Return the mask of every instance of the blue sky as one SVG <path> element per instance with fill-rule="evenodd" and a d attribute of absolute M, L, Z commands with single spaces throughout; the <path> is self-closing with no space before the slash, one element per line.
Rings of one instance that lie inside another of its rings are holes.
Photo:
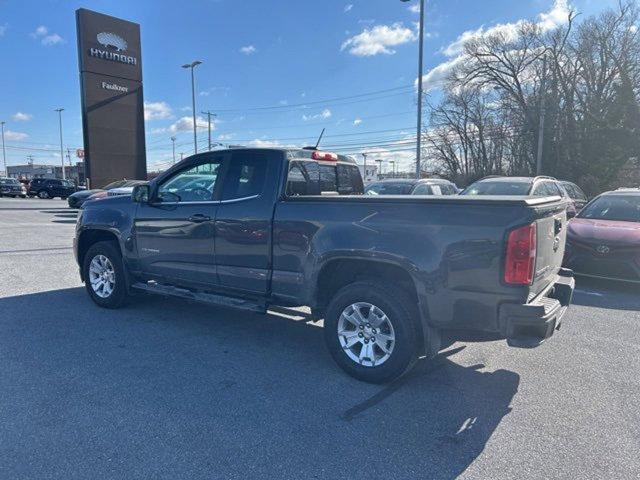
<path fill-rule="evenodd" d="M 416 0 L 406 3 L 395 0 L 347 0 L 300 1 L 282 0 L 190 0 L 181 2 L 101 0 L 79 2 L 59 0 L 0 0 L 0 93 L 0 119 L 5 121 L 8 164 L 24 163 L 30 154 L 38 164 L 59 162 L 56 107 L 64 107 L 64 145 L 75 150 L 82 145 L 81 119 L 74 10 L 83 7 L 141 23 L 148 159 L 150 169 L 165 166 L 171 159 L 171 135 L 176 135 L 177 152 L 193 153 L 189 75 L 179 65 L 199 58 L 204 63 L 196 69 L 198 110 L 217 111 L 213 140 L 228 144 L 275 145 L 304 145 L 314 142 L 323 127 L 327 129 L 323 144 L 346 153 L 370 152 L 372 157 L 395 158 L 407 168 L 413 157 L 411 149 L 415 134 L 415 80 L 417 73 Z M 531 19 L 549 27 L 562 22 L 567 8 L 574 8 L 586 16 L 616 4 L 613 0 L 469 0 L 427 0 L 426 15 L 425 66 L 427 85 L 432 96 L 438 96 L 438 80 L 458 58 L 460 40 L 498 28 L 509 28 L 520 19 Z M 206 143 L 206 129 L 198 130 L 201 149 Z"/>

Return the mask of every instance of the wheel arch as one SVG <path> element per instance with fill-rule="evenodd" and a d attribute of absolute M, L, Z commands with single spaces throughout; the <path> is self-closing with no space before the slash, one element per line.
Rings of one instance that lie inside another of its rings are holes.
<path fill-rule="evenodd" d="M 118 236 L 112 231 L 104 229 L 86 229 L 79 234 L 77 248 L 77 260 L 80 267 L 80 272 L 82 280 L 85 281 L 83 271 L 84 260 L 87 252 L 91 246 L 99 242 L 105 241 L 113 243 L 122 254 L 122 250 L 120 244 Z"/>
<path fill-rule="evenodd" d="M 332 297 L 343 287 L 353 282 L 365 279 L 382 280 L 393 284 L 403 289 L 415 304 L 414 312 L 418 317 L 417 326 L 420 331 L 422 340 L 422 349 L 430 352 L 438 347 L 433 344 L 436 333 L 429 325 L 428 318 L 428 309 L 424 299 L 420 299 L 416 282 L 407 267 L 391 261 L 361 257 L 347 258 L 333 258 L 322 265 L 316 277 L 313 298 L 314 307 L 319 316 L 323 315 Z"/>

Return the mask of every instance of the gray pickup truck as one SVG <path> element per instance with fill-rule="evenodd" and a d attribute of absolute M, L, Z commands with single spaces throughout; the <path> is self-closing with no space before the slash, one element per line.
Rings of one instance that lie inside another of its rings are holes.
<path fill-rule="evenodd" d="M 149 292 L 263 312 L 271 306 L 309 306 L 314 319 L 324 319 L 324 333 L 328 349 L 339 366 L 358 379 L 377 383 L 389 381 L 405 373 L 420 356 L 433 357 L 442 346 L 442 338 L 487 340 L 506 339 L 511 346 L 535 347 L 556 331 L 573 295 L 574 281 L 570 271 L 561 268 L 566 236 L 566 203 L 557 197 L 365 196 L 359 170 L 351 158 L 310 149 L 231 149 L 197 154 L 177 164 L 150 183 L 136 187 L 131 197 L 115 197 L 87 202 L 78 217 L 74 247 L 81 276 L 93 301 L 101 307 L 115 308 L 124 304 L 135 291 Z"/>

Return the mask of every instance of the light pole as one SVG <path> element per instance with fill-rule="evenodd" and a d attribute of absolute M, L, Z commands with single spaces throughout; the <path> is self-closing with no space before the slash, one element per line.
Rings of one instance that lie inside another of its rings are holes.
<path fill-rule="evenodd" d="M 59 108 L 54 110 L 59 113 L 59 124 L 60 146 L 61 161 L 62 169 L 62 179 L 64 180 L 66 179 L 64 159 L 63 137 L 62 130 L 62 117 L 61 115 L 64 110 L 64 108 Z"/>
<path fill-rule="evenodd" d="M 210 152 L 212 148 L 211 127 L 211 120 L 212 116 L 216 118 L 216 114 L 211 112 L 209 110 L 201 112 L 202 114 L 206 114 L 208 118 L 208 149 Z"/>
<path fill-rule="evenodd" d="M 196 118 L 195 95 L 195 87 L 194 68 L 203 62 L 197 60 L 187 64 L 182 65 L 182 68 L 189 69 L 191 70 L 191 76 L 192 98 L 192 103 L 193 123 L 194 145 L 194 153 L 198 154 L 197 145 L 197 136 L 196 129 L 197 131 Z"/>
<path fill-rule="evenodd" d="M 4 137 L 4 126 L 6 122 L 1 120 L 0 124 L 2 135 L 2 147 L 3 155 L 4 171 L 6 176 L 8 176 L 7 166 L 6 159 L 5 140 Z"/>
<path fill-rule="evenodd" d="M 418 77 L 418 98 L 417 121 L 417 139 L 416 162 L 416 177 L 421 179 L 421 141 L 422 119 L 422 107 L 423 85 L 423 50 L 424 28 L 424 16 L 425 4 L 424 0 L 420 0 L 419 43 Z M 400 0 L 403 2 L 407 2 L 412 0 Z"/>
<path fill-rule="evenodd" d="M 379 165 L 378 179 L 380 179 L 382 176 L 383 171 L 382 170 L 382 166 L 383 160 L 381 159 L 377 159 L 375 160 Z"/>
<path fill-rule="evenodd" d="M 172 144 L 173 162 L 174 165 L 176 163 L 175 148 L 175 143 L 176 137 L 174 136 L 171 137 Z"/>

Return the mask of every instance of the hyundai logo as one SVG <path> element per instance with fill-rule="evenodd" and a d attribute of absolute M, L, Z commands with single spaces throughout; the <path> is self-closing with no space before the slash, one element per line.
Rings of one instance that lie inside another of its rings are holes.
<path fill-rule="evenodd" d="M 97 40 L 102 46 L 106 48 L 110 47 L 115 49 L 118 51 L 123 51 L 127 49 L 128 44 L 124 39 L 117 35 L 113 33 L 102 32 L 97 34 Z"/>
<path fill-rule="evenodd" d="M 90 48 L 88 52 L 90 56 L 106 60 L 132 65 L 137 65 L 137 58 L 120 52 L 124 52 L 128 46 L 127 42 L 121 37 L 113 33 L 105 32 L 101 32 L 96 35 L 98 43 L 102 45 L 104 49 L 96 48 Z"/>
<path fill-rule="evenodd" d="M 604 255 L 609 253 L 610 252 L 610 248 L 607 246 L 605 245 L 601 245 L 596 248 L 596 250 L 597 252 Z"/>

